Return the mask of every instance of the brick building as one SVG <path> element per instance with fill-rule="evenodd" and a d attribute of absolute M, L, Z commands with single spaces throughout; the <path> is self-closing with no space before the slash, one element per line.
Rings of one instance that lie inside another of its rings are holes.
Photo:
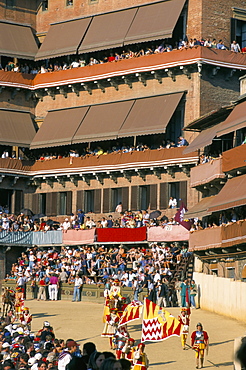
<path fill-rule="evenodd" d="M 245 192 L 246 178 L 245 173 L 246 169 L 245 162 L 246 149 L 245 142 L 246 129 L 245 118 L 245 75 L 240 79 L 241 85 L 241 93 L 238 99 L 230 104 L 194 121 L 185 128 L 189 130 L 200 130 L 199 136 L 183 151 L 187 154 L 197 149 L 202 153 L 200 164 L 191 170 L 191 187 L 200 191 L 200 202 L 188 211 L 187 217 L 197 217 L 203 227 L 191 233 L 189 238 L 190 248 L 203 262 L 202 271 L 209 274 L 245 281 L 246 273 L 245 230 Z"/>
<path fill-rule="evenodd" d="M 43 213 L 49 216 L 57 216 L 61 218 L 81 208 L 98 218 L 104 213 L 114 212 L 116 204 L 121 200 L 125 209 L 159 209 L 169 217 L 175 212 L 168 208 L 168 200 L 171 195 L 186 202 L 189 209 L 199 201 L 199 192 L 190 186 L 190 171 L 197 163 L 198 151 L 185 155 L 182 148 L 156 149 L 168 140 L 176 142 L 179 135 L 183 135 L 189 143 L 197 136 L 196 131 L 182 131 L 190 122 L 237 99 L 239 94 L 239 78 L 246 72 L 246 55 L 199 46 L 192 48 L 142 56 L 135 58 L 40 74 L 29 74 L 0 71 L 0 113 L 2 129 L 1 151 L 10 155 L 14 152 L 18 158 L 26 157 L 27 161 L 8 158 L 1 158 L 1 203 L 10 207 L 11 211 L 16 213 L 23 207 L 32 209 L 34 213 Z M 222 39 L 228 47 L 234 38 L 245 47 L 246 1 L 221 1 L 211 4 L 207 0 L 131 1 L 126 4 L 118 0 L 104 1 L 98 0 L 72 1 L 62 0 L 35 1 L 9 0 L 1 2 L 1 26 L 5 33 L 1 32 L 2 66 L 13 60 L 23 66 L 29 63 L 39 66 L 60 63 L 70 63 L 78 58 L 102 58 L 113 53 L 129 49 L 139 50 L 164 43 L 176 49 L 180 39 L 200 38 Z M 42 162 L 29 160 L 40 157 L 43 153 L 64 155 L 72 149 L 81 153 L 89 145 L 93 150 L 100 146 L 105 151 L 117 145 L 126 146 L 141 144 L 145 144 L 154 149 L 148 151 L 77 158 L 63 158 Z M 4 34 L 12 35 L 7 43 Z M 18 37 L 18 43 L 9 41 Z"/>

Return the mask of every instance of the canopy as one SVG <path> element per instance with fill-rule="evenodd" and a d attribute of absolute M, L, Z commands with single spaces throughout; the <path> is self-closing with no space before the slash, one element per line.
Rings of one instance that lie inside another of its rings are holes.
<path fill-rule="evenodd" d="M 213 205 L 211 205 L 208 209 L 209 212 L 213 212 L 220 211 L 228 209 L 235 207 L 241 206 L 246 204 L 246 191 L 245 193 L 246 185 L 246 175 L 240 175 L 242 176 L 235 177 L 227 181 L 227 182 L 218 194 L 214 199 Z"/>
<path fill-rule="evenodd" d="M 165 132 L 166 127 L 168 124 L 180 101 L 183 95 L 183 92 L 180 93 L 170 94 L 138 99 L 136 100 L 123 125 L 119 132 L 119 137 L 123 137 L 132 136 L 153 134 Z"/>
<path fill-rule="evenodd" d="M 44 148 L 57 146 L 64 145 L 70 145 L 74 134 L 87 112 L 89 108 L 87 105 L 87 107 L 83 107 L 66 109 L 53 111 L 48 112 L 47 116 L 33 140 L 31 145 L 31 149 L 40 148 Z"/>
<path fill-rule="evenodd" d="M 220 124 L 212 127 L 203 131 L 193 140 L 189 146 L 185 148 L 183 153 L 185 154 L 190 153 L 207 146 L 211 144 L 212 144 L 212 140 L 216 137 L 219 127 L 221 127 L 221 124 Z"/>
<path fill-rule="evenodd" d="M 182 97 L 183 93 L 176 93 L 145 98 L 120 101 L 88 106 L 49 111 L 43 123 L 32 142 L 31 149 L 59 146 L 93 141 L 112 140 L 122 137 L 152 134 L 164 132 L 166 127 L 170 120 Z"/>
<path fill-rule="evenodd" d="M 27 59 L 34 59 L 36 52 L 37 54 L 38 47 L 36 42 L 32 31 L 30 27 L 11 23 L 0 22 L 0 47 L 1 55 L 4 56 L 20 58 Z"/>
<path fill-rule="evenodd" d="M 134 102 L 134 100 L 130 100 L 128 101 L 124 101 L 106 104 L 103 104 L 91 106 L 87 114 L 75 135 L 72 140 L 72 143 L 87 142 L 91 141 L 112 140 L 117 138 L 118 132 Z"/>
<path fill-rule="evenodd" d="M 172 37 L 173 30 L 177 22 L 186 0 L 171 0 L 167 1 L 164 1 L 144 6 L 140 6 L 132 24 L 126 36 L 124 43 L 125 45 L 130 44 L 168 38 Z"/>
<path fill-rule="evenodd" d="M 63 55 L 76 54 L 77 50 L 90 23 L 92 18 L 90 17 L 81 19 L 69 21 L 51 25 L 51 26 L 36 56 L 36 60 L 58 57 Z"/>
<path fill-rule="evenodd" d="M 134 8 L 126 10 L 108 13 L 100 15 L 94 17 L 89 28 L 81 45 L 79 49 L 79 53 L 92 52 L 92 51 L 105 49 L 113 47 L 114 48 L 118 47 L 123 46 L 123 41 L 137 11 L 137 8 Z"/>
<path fill-rule="evenodd" d="M 34 137 L 36 132 L 33 121 L 32 122 L 31 116 L 29 112 L 25 112 L 9 110 L 5 109 L 0 109 L 0 145 L 16 146 L 23 147 L 29 147 L 31 142 Z"/>
<path fill-rule="evenodd" d="M 195 218 L 202 219 L 202 218 L 211 214 L 211 212 L 208 212 L 208 209 L 213 203 L 215 196 L 211 196 L 209 197 L 203 198 L 202 200 L 189 210 L 185 213 L 185 218 L 189 218 L 190 219 Z"/>
<path fill-rule="evenodd" d="M 217 136 L 219 137 L 240 129 L 245 127 L 246 125 L 246 101 L 244 101 L 244 102 L 237 105 L 223 123 L 220 128 L 217 132 Z"/>

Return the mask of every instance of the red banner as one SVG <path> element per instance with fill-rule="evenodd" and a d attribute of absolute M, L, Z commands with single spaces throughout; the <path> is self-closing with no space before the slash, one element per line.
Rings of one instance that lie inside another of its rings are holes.
<path fill-rule="evenodd" d="M 138 228 L 100 228 L 96 229 L 97 237 L 97 242 L 130 242 L 145 241 L 147 238 L 146 231 L 146 227 L 142 227 Z"/>

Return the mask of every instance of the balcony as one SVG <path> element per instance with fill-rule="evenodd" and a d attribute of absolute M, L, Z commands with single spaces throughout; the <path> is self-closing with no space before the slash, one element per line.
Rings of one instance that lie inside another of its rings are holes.
<path fill-rule="evenodd" d="M 41 246 L 50 246 L 61 245 L 62 243 L 62 232 L 60 231 L 37 232 L 11 232 L 1 231 L 0 234 L 0 244 L 6 245 L 17 246 L 32 246 L 36 245 Z"/>
<path fill-rule="evenodd" d="M 161 227 L 154 227 L 148 228 L 144 227 L 136 228 L 96 228 L 85 230 L 69 230 L 63 234 L 62 230 L 42 232 L 12 232 L 0 231 L 0 245 L 25 246 L 32 246 L 36 245 L 41 246 L 81 245 L 100 243 L 131 243 L 154 242 L 164 242 L 187 241 L 189 237 L 189 233 L 186 229 L 179 225 L 168 225 L 163 228 Z"/>
<path fill-rule="evenodd" d="M 170 76 L 174 79 L 177 72 L 176 68 L 192 65 L 197 65 L 200 73 L 203 64 L 214 66 L 240 70 L 246 70 L 246 55 L 239 53 L 234 53 L 229 51 L 206 48 L 207 47 L 195 47 L 182 50 L 177 50 L 167 53 L 156 54 L 134 58 L 117 62 L 107 63 L 53 72 L 34 75 L 0 71 L 0 85 L 3 87 L 19 88 L 32 91 L 39 90 L 37 97 L 41 97 L 41 95 L 46 95 L 45 89 L 51 89 L 60 86 L 68 86 L 70 92 L 78 92 L 71 87 L 76 84 L 77 86 L 82 84 L 81 88 L 87 90 L 89 82 L 96 86 L 98 81 L 102 81 L 107 86 L 115 86 L 119 84 L 119 80 L 123 83 L 132 83 L 128 78 L 143 81 L 143 77 L 148 73 L 160 82 L 165 77 Z M 190 74 L 191 71 L 187 71 L 187 68 L 182 68 L 178 73 L 182 70 L 184 74 Z"/>
<path fill-rule="evenodd" d="M 222 170 L 222 158 L 217 158 L 207 163 L 196 166 L 191 169 L 191 187 L 196 187 L 211 183 L 215 183 L 220 181 L 220 179 L 224 179 L 225 175 Z"/>
<path fill-rule="evenodd" d="M 242 221 L 238 221 L 234 223 L 213 228 L 208 228 L 203 230 L 197 231 L 190 233 L 189 244 L 189 249 L 194 252 L 199 251 L 204 251 L 213 250 L 211 256 L 212 257 L 216 254 L 224 254 L 224 255 L 237 252 L 237 254 L 244 253 L 243 248 L 239 247 L 246 242 L 246 221 Z"/>
<path fill-rule="evenodd" d="M 95 174 L 101 173 L 100 181 L 104 177 L 109 177 L 113 174 L 115 176 L 138 176 L 140 171 L 142 176 L 146 176 L 145 169 L 157 175 L 162 172 L 167 172 L 182 171 L 185 173 L 189 172 L 191 166 L 197 163 L 197 154 L 193 153 L 183 155 L 183 147 L 175 148 L 156 150 L 137 151 L 128 153 L 119 153 L 115 152 L 107 155 L 84 157 L 54 159 L 45 161 L 38 161 L 34 162 L 28 161 L 22 161 L 15 159 L 8 158 L 4 159 L 0 159 L 0 171 L 2 176 L 9 175 L 21 175 L 33 177 L 38 180 L 46 181 L 68 181 L 72 175 L 74 180 L 83 179 L 86 175 L 99 178 Z"/>
<path fill-rule="evenodd" d="M 238 170 L 245 172 L 246 168 L 246 145 L 241 145 L 239 146 L 234 148 L 230 150 L 223 152 L 222 168 L 223 172 L 227 173 L 230 172 L 235 175 Z"/>

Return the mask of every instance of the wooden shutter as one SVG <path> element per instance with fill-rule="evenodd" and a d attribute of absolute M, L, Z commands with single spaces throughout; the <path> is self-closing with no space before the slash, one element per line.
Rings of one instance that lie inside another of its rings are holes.
<path fill-rule="evenodd" d="M 150 210 L 156 210 L 157 208 L 157 184 L 152 184 L 154 185 L 150 185 L 149 192 L 149 198 Z"/>
<path fill-rule="evenodd" d="M 129 208 L 129 187 L 123 187 L 122 190 L 122 205 L 123 211 L 126 210 L 130 209 Z"/>
<path fill-rule="evenodd" d="M 53 192 L 54 193 L 47 193 L 46 196 L 46 215 L 49 216 L 57 216 L 57 211 L 59 207 L 58 208 L 57 197 L 57 193 Z"/>
<path fill-rule="evenodd" d="M 15 190 L 15 205 L 14 210 L 15 208 L 15 214 L 18 214 L 23 207 L 23 191 L 21 190 Z"/>
<path fill-rule="evenodd" d="M 139 209 L 139 200 L 138 202 L 139 195 L 138 197 L 139 187 L 137 186 L 132 186 L 131 189 L 131 210 L 135 211 Z"/>
<path fill-rule="evenodd" d="M 52 194 L 52 207 L 51 211 L 52 213 L 51 215 L 53 216 L 57 216 L 57 203 L 58 193 L 55 192 L 50 194 Z"/>
<path fill-rule="evenodd" d="M 101 213 L 101 189 L 95 189 L 94 192 L 94 212 L 97 213 Z"/>
<path fill-rule="evenodd" d="M 168 183 L 161 183 L 160 186 L 160 209 L 164 209 L 168 208 Z"/>
<path fill-rule="evenodd" d="M 32 194 L 30 193 L 25 193 L 24 196 L 24 208 L 27 208 L 32 210 L 33 212 L 32 207 Z"/>
<path fill-rule="evenodd" d="M 231 43 L 234 40 L 236 40 L 236 36 L 237 24 L 237 19 L 233 18 L 231 18 Z"/>
<path fill-rule="evenodd" d="M 39 212 L 40 210 L 40 203 L 39 205 L 40 199 L 40 195 L 38 194 L 32 194 L 32 206 L 31 208 L 33 213 L 36 214 L 41 213 Z"/>
<path fill-rule="evenodd" d="M 187 181 L 183 181 L 179 183 L 179 197 L 185 204 L 187 207 Z"/>
<path fill-rule="evenodd" d="M 109 212 L 110 208 L 110 189 L 108 188 L 104 189 L 103 190 L 103 213 L 105 213 Z"/>
<path fill-rule="evenodd" d="M 81 191 L 77 191 L 77 207 L 76 205 L 77 209 L 75 210 L 81 209 L 83 212 L 85 207 L 84 202 L 84 190 L 79 190 Z"/>
<path fill-rule="evenodd" d="M 72 213 L 72 191 L 68 191 L 67 193 L 66 200 L 66 214 L 69 215 Z"/>

